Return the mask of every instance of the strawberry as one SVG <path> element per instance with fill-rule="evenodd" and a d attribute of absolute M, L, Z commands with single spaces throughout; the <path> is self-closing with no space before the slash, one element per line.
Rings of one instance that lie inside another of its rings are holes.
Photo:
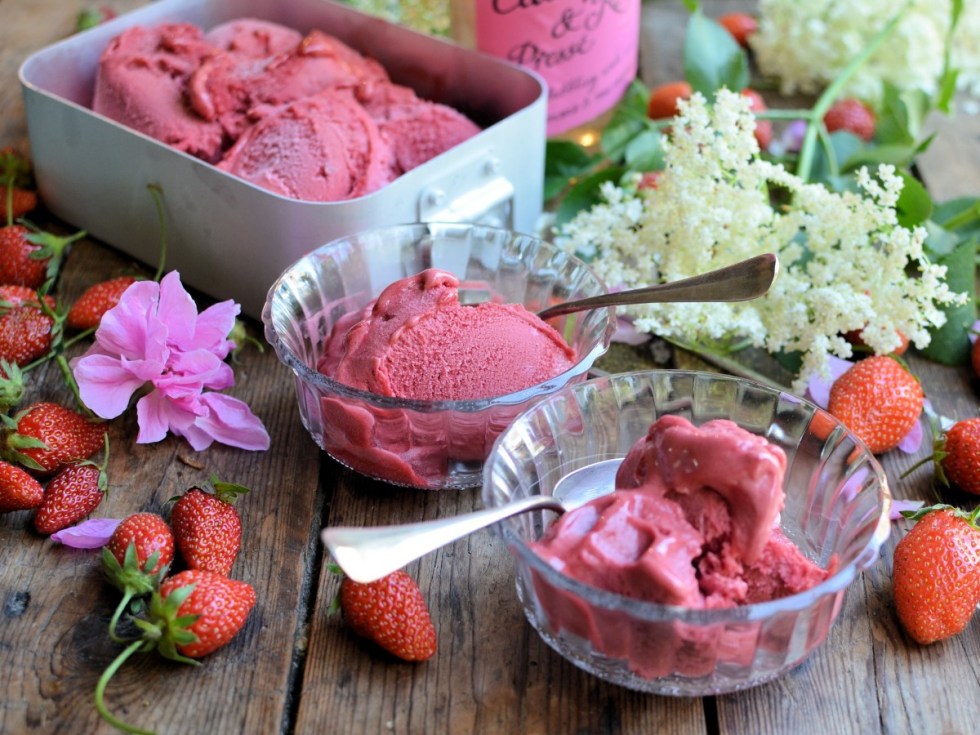
<path fill-rule="evenodd" d="M 839 377 L 831 387 L 828 410 L 861 439 L 873 453 L 878 454 L 895 448 L 914 426 L 922 412 L 924 397 L 920 382 L 891 356 L 879 355 L 861 360 Z"/>
<path fill-rule="evenodd" d="M 174 538 L 171 529 L 159 514 L 144 512 L 129 515 L 116 528 L 105 547 L 120 565 L 124 564 L 127 551 L 131 544 L 134 548 L 139 568 L 153 574 L 170 565 L 174 556 Z M 148 562 L 155 556 L 155 564 L 147 570 Z"/>
<path fill-rule="evenodd" d="M 841 130 L 852 133 L 865 141 L 869 141 L 874 137 L 876 122 L 875 116 L 872 110 L 862 102 L 854 98 L 844 98 L 833 104 L 824 116 L 824 123 L 829 133 Z"/>
<path fill-rule="evenodd" d="M 0 227 L 0 283 L 22 285 L 34 288 L 40 288 L 56 276 L 68 247 L 87 233 L 82 231 L 68 237 L 62 237 L 18 224 Z"/>
<path fill-rule="evenodd" d="M 0 286 L 0 302 L 12 306 L 32 305 L 38 308 L 41 303 L 40 296 L 36 290 L 22 285 L 6 284 Z M 56 303 L 53 297 L 49 295 L 44 295 L 44 302 L 50 310 L 54 311 L 56 307 Z"/>
<path fill-rule="evenodd" d="M 36 192 L 18 187 L 10 187 L 0 184 L 0 219 L 9 224 L 34 210 L 38 205 L 39 201 Z"/>
<path fill-rule="evenodd" d="M 946 505 L 937 505 L 904 515 L 918 522 L 896 545 L 893 563 L 893 589 L 899 621 L 912 638 L 923 645 L 955 636 L 967 627 L 980 600 L 980 507 L 968 513 Z"/>
<path fill-rule="evenodd" d="M 376 643 L 390 653 L 406 661 L 424 661 L 435 654 L 437 646 L 436 633 L 427 606 L 416 583 L 406 572 L 399 570 L 381 579 L 368 583 L 358 583 L 346 577 L 342 582 L 339 597 L 343 617 L 355 633 Z"/>
<path fill-rule="evenodd" d="M 773 128 L 771 120 L 757 119 L 755 125 L 754 133 L 758 144 L 761 150 L 767 150 L 773 138 Z M 750 88 L 746 88 L 742 90 L 741 94 L 750 100 L 750 109 L 754 112 L 765 112 L 768 108 L 761 94 L 755 90 Z"/>
<path fill-rule="evenodd" d="M 155 650 L 166 658 L 189 664 L 200 664 L 196 659 L 208 655 L 229 643 L 242 628 L 256 602 L 256 594 L 252 585 L 203 570 L 186 570 L 167 578 L 151 596 L 146 618 L 135 619 L 136 626 L 142 631 L 141 637 L 130 643 L 103 672 L 96 686 L 95 698 L 96 708 L 101 717 L 118 729 L 127 732 L 144 732 L 118 719 L 108 711 L 104 701 L 104 691 L 112 676 L 134 652 Z"/>
<path fill-rule="evenodd" d="M 238 495 L 248 492 L 247 488 L 229 483 L 220 482 L 212 478 L 213 493 L 195 487 L 179 498 L 172 508 L 170 518 L 173 528 L 177 546 L 188 567 L 209 571 L 226 576 L 230 573 L 241 544 L 241 518 L 232 503 Z"/>
<path fill-rule="evenodd" d="M 76 411 L 50 402 L 37 402 L 29 406 L 12 417 L 3 416 L 3 420 L 9 430 L 2 452 L 8 461 L 17 462 L 31 469 L 47 472 L 52 472 L 62 465 L 91 457 L 104 443 L 104 423 L 91 421 Z"/>
<path fill-rule="evenodd" d="M 678 112 L 678 100 L 690 98 L 692 91 L 691 85 L 684 81 L 677 81 L 664 84 L 652 89 L 649 98 L 647 112 L 648 117 L 653 120 L 673 118 Z"/>
<path fill-rule="evenodd" d="M 110 621 L 109 634 L 113 640 L 117 640 L 116 629 L 119 619 L 134 597 L 142 597 L 157 590 L 173 559 L 174 553 L 174 539 L 171 530 L 162 517 L 154 513 L 137 513 L 123 518 L 102 550 L 102 565 L 109 581 L 124 593 Z"/>
<path fill-rule="evenodd" d="M 975 374 L 980 378 L 980 337 L 974 343 L 971 349 L 971 366 Z"/>
<path fill-rule="evenodd" d="M 40 506 L 44 498 L 44 489 L 37 479 L 18 466 L 0 460 L 0 513 L 22 510 L 34 509 Z"/>
<path fill-rule="evenodd" d="M 107 479 L 103 468 L 90 462 L 80 462 L 65 466 L 47 485 L 43 502 L 36 512 L 34 519 L 34 527 L 40 534 L 48 535 L 74 524 L 84 518 L 97 508 L 104 496 L 107 489 Z"/>
<path fill-rule="evenodd" d="M 663 175 L 663 171 L 659 170 L 649 171 L 643 173 L 637 186 L 637 190 L 657 189 L 659 185 L 659 182 Z"/>
<path fill-rule="evenodd" d="M 68 311 L 66 322 L 68 327 L 78 330 L 93 329 L 98 327 L 104 314 L 119 303 L 121 296 L 137 279 L 132 276 L 122 276 L 97 283 L 88 288 L 74 303 Z"/>
<path fill-rule="evenodd" d="M 255 589 L 248 584 L 210 571 L 190 569 L 182 571 L 164 581 L 161 585 L 159 595 L 151 604 L 150 617 L 180 623 L 182 619 L 190 617 L 195 618 L 183 630 L 189 634 L 175 639 L 177 653 L 190 658 L 199 658 L 207 655 L 229 643 L 242 627 L 256 601 Z"/>
<path fill-rule="evenodd" d="M 972 418 L 959 421 L 949 428 L 938 442 L 936 455 L 940 479 L 946 484 L 953 484 L 965 492 L 980 496 L 980 418 Z"/>
<path fill-rule="evenodd" d="M 742 12 L 731 12 L 723 14 L 717 18 L 717 22 L 727 30 L 741 47 L 749 50 L 749 36 L 758 31 L 758 22 L 755 16 Z"/>
<path fill-rule="evenodd" d="M 19 366 L 24 366 L 44 356 L 51 350 L 59 331 L 57 320 L 36 306 L 26 305 L 18 305 L 9 307 L 0 307 L 0 359 Z"/>

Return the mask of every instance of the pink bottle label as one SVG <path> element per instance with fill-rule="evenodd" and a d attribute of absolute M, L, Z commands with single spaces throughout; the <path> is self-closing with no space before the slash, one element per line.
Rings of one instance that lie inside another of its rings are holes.
<path fill-rule="evenodd" d="M 547 134 L 554 135 L 578 126 L 603 113 L 616 103 L 637 73 L 640 0 L 474 0 L 476 4 L 475 25 L 475 43 L 479 50 L 519 64 L 540 74 L 548 83 L 549 93 Z"/>

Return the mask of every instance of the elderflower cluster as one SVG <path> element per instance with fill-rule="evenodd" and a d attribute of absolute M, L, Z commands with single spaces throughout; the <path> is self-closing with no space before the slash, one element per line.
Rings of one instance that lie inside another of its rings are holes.
<path fill-rule="evenodd" d="M 903 5 L 889 0 L 759 0 L 759 31 L 752 36 L 751 44 L 761 71 L 778 79 L 784 94 L 800 91 L 814 94 L 830 83 Z M 885 43 L 845 86 L 845 93 L 875 104 L 881 97 L 883 81 L 887 81 L 902 89 L 935 93 L 944 62 L 945 41 L 950 21 L 951 0 L 911 0 L 910 6 L 894 32 Z M 965 2 L 953 40 L 951 58 L 953 65 L 960 70 L 959 87 L 980 97 L 980 2 Z"/>
<path fill-rule="evenodd" d="M 609 287 L 631 288 L 688 277 L 769 251 L 779 255 L 781 271 L 767 296 L 748 302 L 722 303 L 657 304 L 629 308 L 637 329 L 715 349 L 739 341 L 773 352 L 801 352 L 804 364 L 793 387 L 799 391 L 812 374 L 826 375 L 829 356 L 850 357 L 853 349 L 841 334 L 862 329 L 866 344 L 878 354 L 896 349 L 901 331 L 920 349 L 930 342 L 929 330 L 946 321 L 940 305 L 961 301 L 945 284 L 945 267 L 932 264 L 923 250 L 925 229 L 899 226 L 895 208 L 903 183 L 892 166 L 881 166 L 874 176 L 864 170 L 857 179 L 861 192 L 833 192 L 818 184 L 808 183 L 778 165 L 762 159 L 753 133 L 754 123 L 747 98 L 721 89 L 712 108 L 697 94 L 684 103 L 665 152 L 666 167 L 655 189 L 634 190 L 606 183 L 602 190 L 604 201 L 579 215 L 561 229 L 556 240 L 566 249 L 584 256 Z"/>

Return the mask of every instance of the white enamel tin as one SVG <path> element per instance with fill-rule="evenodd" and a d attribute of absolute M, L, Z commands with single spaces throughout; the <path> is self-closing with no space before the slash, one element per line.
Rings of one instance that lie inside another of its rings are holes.
<path fill-rule="evenodd" d="M 159 260 L 160 230 L 157 209 L 148 186 L 155 183 L 162 190 L 168 247 L 166 267 L 180 271 L 183 282 L 219 299 L 234 298 L 248 315 L 259 317 L 269 286 L 288 265 L 326 241 L 366 229 L 419 221 L 479 222 L 532 233 L 542 210 L 547 91 L 540 77 L 519 67 L 410 30 L 326 0 L 161 0 L 36 52 L 22 63 L 20 74 L 35 172 L 43 202 L 55 215 L 153 267 Z M 466 113 L 484 129 L 479 134 L 404 175 L 369 196 L 341 202 L 319 203 L 294 200 L 266 191 L 89 110 L 98 58 L 110 39 L 129 26 L 181 21 L 194 23 L 206 29 L 241 16 L 271 20 L 306 32 L 317 27 L 383 63 L 394 81 L 413 87 L 421 97 L 449 104 Z"/>

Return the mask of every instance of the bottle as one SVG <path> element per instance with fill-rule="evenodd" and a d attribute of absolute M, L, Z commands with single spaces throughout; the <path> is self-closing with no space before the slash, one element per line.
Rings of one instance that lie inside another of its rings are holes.
<path fill-rule="evenodd" d="M 597 140 L 596 131 L 637 74 L 641 0 L 452 0 L 452 35 L 462 45 L 514 62 L 541 74 L 548 86 L 548 136 L 572 137 L 588 147 Z"/>

